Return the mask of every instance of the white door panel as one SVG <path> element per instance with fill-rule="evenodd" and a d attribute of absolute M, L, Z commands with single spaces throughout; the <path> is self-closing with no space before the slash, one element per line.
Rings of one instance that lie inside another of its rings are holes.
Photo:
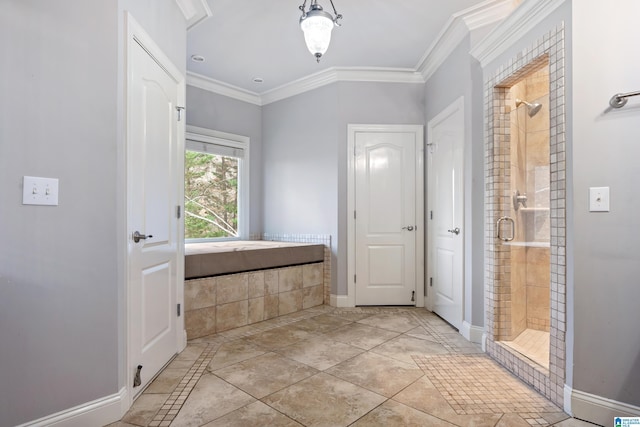
<path fill-rule="evenodd" d="M 184 135 L 183 124 L 178 122 L 176 108 L 184 97 L 184 80 L 157 48 L 149 50 L 148 39 L 143 48 L 141 40 L 131 36 L 128 40 L 127 117 L 127 177 L 128 281 L 128 320 L 129 328 L 128 371 L 131 387 L 137 366 L 141 365 L 141 384 L 131 389 L 131 396 L 138 395 L 162 368 L 180 349 L 180 330 L 177 315 L 178 297 L 182 282 L 182 240 L 176 207 L 182 205 L 180 184 L 182 179 L 183 145 L 179 138 Z M 135 231 L 148 237 L 135 242 L 132 236 Z"/>
<path fill-rule="evenodd" d="M 416 153 L 422 154 L 422 135 L 421 128 L 390 130 L 384 128 L 379 130 L 351 132 L 350 136 L 354 151 L 353 186 L 354 220 L 352 226 L 354 230 L 354 246 L 353 261 L 355 305 L 415 305 L 417 285 L 423 263 L 417 261 L 417 227 L 422 217 L 422 204 L 416 196 L 418 189 L 417 182 L 421 182 L 421 162 L 416 162 Z M 422 233 L 422 224 L 418 228 Z"/>
<path fill-rule="evenodd" d="M 428 164 L 428 207 L 430 214 L 428 237 L 428 249 L 430 286 L 428 292 L 428 307 L 458 329 L 462 326 L 463 314 L 463 250 L 464 234 L 462 229 L 463 221 L 463 176 L 464 120 L 463 99 L 461 98 L 428 123 L 428 132 L 429 148 L 427 152 Z"/>

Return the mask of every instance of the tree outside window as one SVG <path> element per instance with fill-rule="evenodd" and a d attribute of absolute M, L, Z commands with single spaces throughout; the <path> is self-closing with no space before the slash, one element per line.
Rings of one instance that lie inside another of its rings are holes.
<path fill-rule="evenodd" d="M 185 154 L 185 239 L 228 238 L 238 237 L 238 180 L 239 158 L 187 150 Z"/>

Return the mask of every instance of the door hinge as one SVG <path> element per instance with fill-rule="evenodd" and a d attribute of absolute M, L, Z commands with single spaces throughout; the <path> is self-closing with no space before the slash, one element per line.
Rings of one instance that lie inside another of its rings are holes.
<path fill-rule="evenodd" d="M 179 302 L 177 305 L 177 316 L 180 317 L 181 313 L 181 305 Z"/>
<path fill-rule="evenodd" d="M 433 285 L 433 279 L 431 276 L 429 279 L 429 286 L 432 287 Z"/>
<path fill-rule="evenodd" d="M 433 212 L 431 209 L 430 214 L 430 219 L 433 220 Z"/>
<path fill-rule="evenodd" d="M 176 109 L 178 113 L 178 117 L 177 121 L 181 121 L 182 113 L 183 110 L 185 110 L 185 107 L 176 106 Z"/>
<path fill-rule="evenodd" d="M 356 283 L 356 276 L 354 273 L 354 283 Z"/>
<path fill-rule="evenodd" d="M 176 215 L 179 220 L 181 217 L 181 205 L 177 205 L 179 206 L 176 206 Z"/>
<path fill-rule="evenodd" d="M 356 212 L 354 209 L 354 221 L 356 218 Z"/>

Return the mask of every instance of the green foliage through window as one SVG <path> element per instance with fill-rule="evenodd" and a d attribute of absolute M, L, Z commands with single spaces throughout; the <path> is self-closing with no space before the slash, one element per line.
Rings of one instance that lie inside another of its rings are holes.
<path fill-rule="evenodd" d="M 185 157 L 185 239 L 238 237 L 238 165 L 239 161 L 237 158 L 186 150 Z"/>

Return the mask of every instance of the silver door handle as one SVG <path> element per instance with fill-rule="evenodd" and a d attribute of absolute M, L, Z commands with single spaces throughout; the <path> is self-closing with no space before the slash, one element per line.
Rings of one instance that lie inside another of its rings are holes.
<path fill-rule="evenodd" d="M 454 234 L 458 235 L 460 233 L 460 229 L 461 228 L 457 227 L 453 229 L 448 229 L 447 231 Z"/>
<path fill-rule="evenodd" d="M 154 236 L 150 235 L 145 235 L 141 234 L 137 231 L 135 231 L 132 236 L 133 239 L 135 243 L 138 243 L 140 240 L 144 240 L 148 238 L 152 238 Z"/>
<path fill-rule="evenodd" d="M 412 231 L 414 230 L 414 226 L 405 226 L 407 227 L 402 227 L 402 229 L 407 229 L 408 231 Z"/>
<path fill-rule="evenodd" d="M 505 216 L 503 216 L 497 220 L 496 227 L 496 237 L 503 241 L 510 241 L 514 240 L 515 234 L 515 225 L 514 221 L 511 217 Z M 500 226 L 502 222 L 506 222 L 510 222 L 511 226 L 511 236 L 507 237 L 502 235 Z"/>

